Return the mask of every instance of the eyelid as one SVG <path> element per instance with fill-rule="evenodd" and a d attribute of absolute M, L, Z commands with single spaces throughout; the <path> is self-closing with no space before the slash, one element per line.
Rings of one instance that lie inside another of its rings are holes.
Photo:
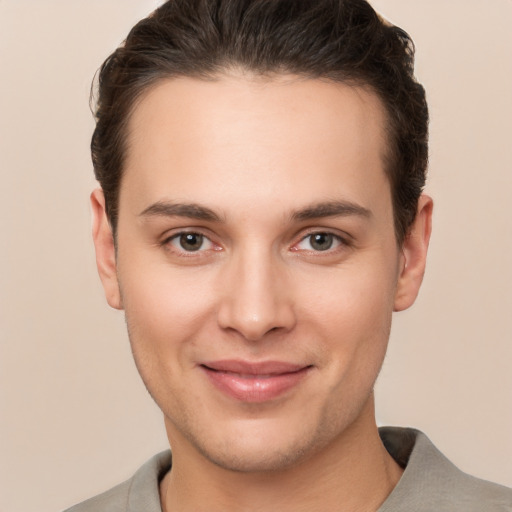
<path fill-rule="evenodd" d="M 353 238 L 350 234 L 329 228 L 311 227 L 302 232 L 300 235 L 295 237 L 295 241 L 289 249 L 294 252 L 308 252 L 320 254 L 331 254 L 342 248 L 348 248 L 353 246 Z M 215 236 L 209 230 L 202 227 L 197 227 L 191 226 L 189 227 L 182 227 L 169 230 L 163 235 L 159 245 L 164 246 L 171 245 L 170 242 L 177 239 L 181 236 L 187 234 L 195 234 L 200 235 L 211 244 L 211 247 L 194 251 L 187 251 L 174 246 L 171 250 L 181 255 L 196 256 L 208 251 L 223 251 L 223 246 L 214 240 Z M 322 251 L 311 249 L 301 249 L 297 247 L 301 242 L 316 234 L 324 234 L 332 236 L 337 243 L 336 246 Z"/>
<path fill-rule="evenodd" d="M 160 244 L 161 246 L 168 247 L 170 246 L 169 250 L 181 256 L 193 257 L 201 255 L 209 251 L 219 251 L 223 248 L 212 239 L 212 235 L 206 234 L 204 229 L 200 228 L 190 227 L 188 228 L 179 228 L 166 232 Z M 181 236 L 187 234 L 193 234 L 200 235 L 205 240 L 209 242 L 210 246 L 205 249 L 201 248 L 196 251 L 187 251 L 170 243 L 180 238 Z"/>
<path fill-rule="evenodd" d="M 164 244 L 170 240 L 184 234 L 197 234 L 209 239 L 210 241 L 214 237 L 213 233 L 209 230 L 199 226 L 181 226 L 173 228 L 167 230 L 160 236 L 161 242 L 160 243 Z"/>
<path fill-rule="evenodd" d="M 341 247 L 352 247 L 352 237 L 346 233 L 341 234 L 340 232 L 327 228 L 310 228 L 306 233 L 301 234 L 299 240 L 294 243 L 291 248 L 292 251 L 297 252 L 301 250 L 307 252 L 322 254 L 331 254 Z M 336 246 L 322 251 L 311 249 L 301 249 L 297 248 L 298 245 L 310 237 L 317 234 L 331 235 L 338 243 Z"/>

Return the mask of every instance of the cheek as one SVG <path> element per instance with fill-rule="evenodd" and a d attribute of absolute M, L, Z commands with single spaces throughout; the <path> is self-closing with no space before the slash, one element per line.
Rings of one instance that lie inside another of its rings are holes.
<path fill-rule="evenodd" d="M 119 279 L 130 343 L 135 363 L 141 377 L 149 393 L 162 410 L 168 411 L 183 408 L 180 397 L 190 397 L 191 390 L 182 377 L 190 370 L 194 363 L 194 355 L 201 339 L 205 339 L 204 331 L 207 327 L 207 319 L 211 306 L 211 299 L 203 288 L 192 284 L 197 280 L 187 280 L 187 283 L 175 273 L 170 274 L 169 270 L 152 271 L 147 268 L 143 273 L 125 265 L 120 268 Z"/>
<path fill-rule="evenodd" d="M 194 325 L 194 320 L 211 304 L 211 294 L 209 293 L 208 276 L 198 271 L 192 276 L 190 269 L 182 271 L 165 264 L 154 264 L 146 262 L 139 264 L 120 261 L 119 268 L 119 279 L 124 308 L 133 315 L 143 320 L 147 327 L 152 330 L 165 325 L 173 327 L 173 330 L 180 330 Z"/>
<path fill-rule="evenodd" d="M 213 299 L 207 276 L 199 274 L 191 278 L 189 272 L 185 277 L 183 272 L 179 272 L 166 265 L 131 266 L 128 262 L 123 262 L 119 267 L 119 278 L 121 294 L 134 355 L 137 358 L 148 362 L 152 360 L 154 366 L 166 367 L 182 363 L 186 351 L 193 350 L 196 341 L 204 337 L 203 331 L 208 329 L 213 305 Z"/>
<path fill-rule="evenodd" d="M 394 268 L 385 268 L 382 264 L 378 267 L 369 265 L 363 268 L 341 268 L 323 280 L 323 286 L 317 281 L 314 287 L 310 286 L 307 295 L 311 300 L 303 300 L 304 308 L 302 312 L 303 318 L 308 319 L 312 330 L 317 329 L 324 341 L 324 357 L 341 373 L 348 371 L 360 372 L 373 371 L 377 372 L 384 356 L 390 331 L 393 306 L 394 292 L 396 285 Z"/>
<path fill-rule="evenodd" d="M 337 318 L 340 324 L 351 324 L 365 330 L 377 326 L 392 313 L 397 280 L 394 265 L 385 265 L 378 261 L 362 265 L 356 264 L 341 266 L 321 275 L 302 276 L 302 298 L 300 302 L 305 308 L 305 315 L 309 311 L 318 317 L 323 317 L 328 324 L 336 323 Z"/>

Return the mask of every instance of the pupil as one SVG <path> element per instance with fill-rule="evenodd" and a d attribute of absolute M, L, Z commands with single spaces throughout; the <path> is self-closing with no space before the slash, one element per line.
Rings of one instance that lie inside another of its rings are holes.
<path fill-rule="evenodd" d="M 196 251 L 200 249 L 202 245 L 203 241 L 203 236 L 199 234 L 189 233 L 180 235 L 180 244 L 182 248 L 188 251 Z"/>
<path fill-rule="evenodd" d="M 315 250 L 322 251 L 328 250 L 332 246 L 333 240 L 333 235 L 326 233 L 320 233 L 312 235 L 311 240 L 311 245 Z"/>

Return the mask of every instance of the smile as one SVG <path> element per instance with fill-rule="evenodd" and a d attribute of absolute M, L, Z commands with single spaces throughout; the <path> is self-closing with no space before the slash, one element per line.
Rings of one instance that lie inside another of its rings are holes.
<path fill-rule="evenodd" d="M 243 361 L 234 360 L 230 361 L 219 361 L 204 363 L 200 366 L 212 384 L 225 395 L 240 401 L 250 403 L 260 403 L 270 401 L 279 397 L 299 384 L 312 367 L 282 362 L 272 361 L 257 363 L 251 363 Z"/>

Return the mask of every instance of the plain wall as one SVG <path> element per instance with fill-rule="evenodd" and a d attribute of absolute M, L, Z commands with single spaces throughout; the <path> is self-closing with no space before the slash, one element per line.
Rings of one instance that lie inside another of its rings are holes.
<path fill-rule="evenodd" d="M 94 123 L 88 107 L 89 85 L 96 68 L 125 36 L 132 25 L 156 6 L 156 0 L 0 0 L 0 512 L 57 511 L 126 479 L 152 454 L 167 447 L 161 415 L 142 385 L 132 361 L 122 315 L 107 308 L 96 272 L 90 230 L 88 195 L 94 186 L 88 146 Z M 508 0 L 373 0 L 377 11 L 409 32 L 417 44 L 417 76 L 426 85 L 431 111 L 431 158 L 428 191 L 435 199 L 434 231 L 424 288 L 414 308 L 395 316 L 390 349 L 376 389 L 380 424 L 412 425 L 424 430 L 443 452 L 466 472 L 512 486 L 512 221 L 510 196 L 512 189 L 512 34 L 512 2 Z"/>

